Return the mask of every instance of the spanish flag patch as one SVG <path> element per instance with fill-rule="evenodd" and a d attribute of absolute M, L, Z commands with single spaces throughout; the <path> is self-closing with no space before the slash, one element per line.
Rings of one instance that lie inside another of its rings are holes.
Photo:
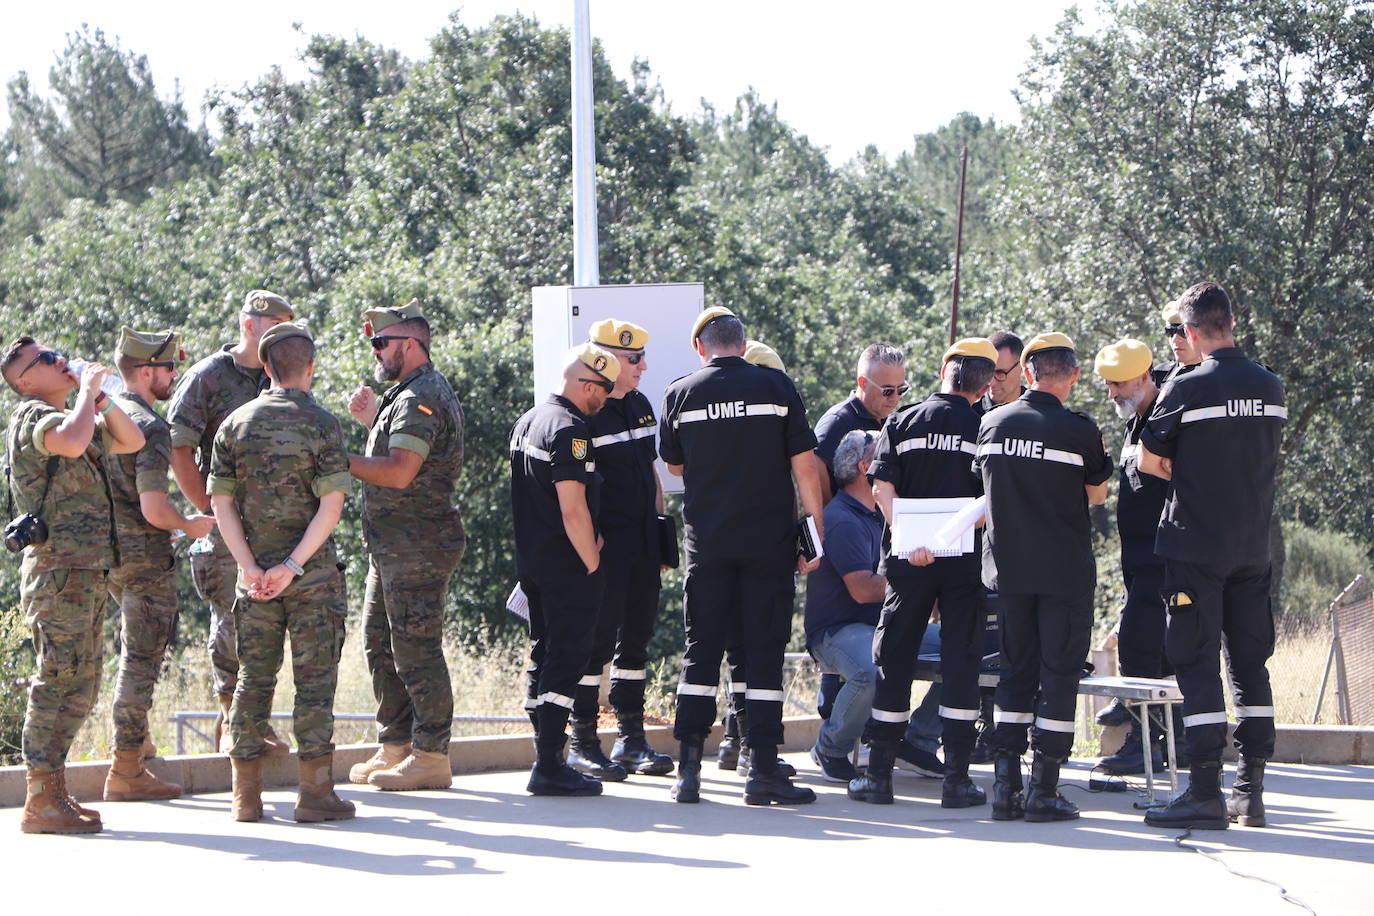
<path fill-rule="evenodd" d="M 417 403 L 417 409 L 427 416 L 431 416 L 435 413 L 433 409 L 422 403 Z"/>

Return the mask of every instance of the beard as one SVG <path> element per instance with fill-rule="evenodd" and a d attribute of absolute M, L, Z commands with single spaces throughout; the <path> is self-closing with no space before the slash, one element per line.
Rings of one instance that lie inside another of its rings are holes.
<path fill-rule="evenodd" d="M 400 361 L 389 362 L 385 358 L 378 360 L 374 368 L 374 377 L 377 382 L 387 382 L 394 381 L 399 377 L 400 367 Z"/>
<path fill-rule="evenodd" d="M 1120 419 L 1129 419 L 1136 415 L 1143 399 L 1139 394 L 1135 396 L 1111 398 L 1113 405 L 1117 414 Z"/>

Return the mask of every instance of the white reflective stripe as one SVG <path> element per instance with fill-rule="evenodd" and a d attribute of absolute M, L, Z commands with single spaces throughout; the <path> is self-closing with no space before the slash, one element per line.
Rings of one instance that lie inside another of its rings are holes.
<path fill-rule="evenodd" d="M 907 722 L 910 718 L 910 710 L 895 712 L 873 708 L 870 714 L 872 719 L 879 722 L 898 723 L 902 723 Z"/>
<path fill-rule="evenodd" d="M 1235 711 L 1236 719 L 1259 718 L 1274 718 L 1274 707 L 1270 706 L 1236 706 Z"/>
<path fill-rule="evenodd" d="M 742 682 L 740 683 L 734 683 L 732 682 L 729 687 L 729 693 L 733 694 L 742 695 L 747 692 L 747 683 Z"/>
<path fill-rule="evenodd" d="M 633 429 L 597 437 L 591 440 L 593 446 L 598 448 L 613 444 L 627 442 L 652 436 L 655 431 L 653 427 L 641 427 Z"/>
<path fill-rule="evenodd" d="M 512 439 L 510 445 L 511 452 L 519 451 L 533 458 L 546 462 L 551 462 L 551 454 L 547 451 L 540 449 L 529 444 L 527 440 L 523 439 Z"/>
<path fill-rule="evenodd" d="M 1079 454 L 1062 450 L 1047 447 L 1043 449 L 1043 456 L 1044 460 L 1078 466 L 1084 466 L 1084 458 Z"/>
<path fill-rule="evenodd" d="M 949 707 L 941 705 L 938 709 L 939 716 L 948 719 L 964 721 L 976 721 L 981 713 L 978 709 L 968 709 Z"/>
<path fill-rule="evenodd" d="M 551 692 L 547 692 L 539 696 L 538 703 L 548 703 L 564 707 L 569 709 L 573 708 L 574 702 L 573 698 Z"/>
<path fill-rule="evenodd" d="M 1183 723 L 1185 727 L 1190 727 L 1217 724 L 1227 724 L 1228 720 L 1227 715 L 1224 711 L 1218 712 L 1207 712 L 1183 716 Z"/>
<path fill-rule="evenodd" d="M 674 428 L 683 423 L 688 423 L 702 421 L 707 419 L 707 411 L 703 409 L 683 411 L 674 419 Z"/>
<path fill-rule="evenodd" d="M 687 683 L 683 682 L 678 685 L 677 691 L 678 695 L 683 695 L 709 697 L 714 697 L 716 693 L 716 687 L 712 685 L 700 685 Z"/>
<path fill-rule="evenodd" d="M 533 698 L 526 698 L 524 701 L 524 708 L 528 710 L 533 709 L 537 706 L 539 701 Z"/>
<path fill-rule="evenodd" d="M 770 404 L 750 404 L 746 406 L 746 416 L 755 416 L 766 415 L 782 417 L 788 416 L 789 408 L 787 405 Z"/>
<path fill-rule="evenodd" d="M 999 455 L 1003 454 L 1003 447 L 1001 443 L 985 443 L 977 446 L 976 456 L 993 455 Z"/>
<path fill-rule="evenodd" d="M 1265 417 L 1274 417 L 1286 419 L 1288 414 L 1285 406 L 1277 405 L 1265 404 L 1263 412 Z"/>
<path fill-rule="evenodd" d="M 977 446 L 975 442 L 971 442 L 967 440 L 962 440 L 960 447 L 961 451 L 971 455 L 976 455 L 977 451 Z"/>
<path fill-rule="evenodd" d="M 1061 733 L 1073 733 L 1075 730 L 1075 723 L 1071 720 L 1057 720 L 1039 716 L 1034 717 L 1034 723 L 1037 728 L 1047 731 L 1051 731 Z"/>
<path fill-rule="evenodd" d="M 601 682 L 601 678 L 599 674 L 594 674 L 590 675 L 584 675 L 579 681 L 577 686 L 599 686 Z"/>
<path fill-rule="evenodd" d="M 786 697 L 783 690 L 775 689 L 749 688 L 746 692 L 746 700 L 774 702 L 782 703 Z"/>
<path fill-rule="evenodd" d="M 895 447 L 895 452 L 900 455 L 914 449 L 922 449 L 926 447 L 926 437 L 922 436 L 905 440 L 898 443 Z"/>
<path fill-rule="evenodd" d="M 1198 408 L 1184 411 L 1181 416 L 1181 423 L 1189 423 L 1204 420 L 1222 418 L 1227 415 L 1227 411 L 1224 405 L 1204 408 Z"/>
<path fill-rule="evenodd" d="M 646 680 L 646 669 L 624 669 L 612 667 L 610 673 L 612 680 Z"/>
<path fill-rule="evenodd" d="M 1013 724 L 1030 724 L 1035 721 L 1035 717 L 1033 713 L 1004 710 L 999 707 L 994 706 L 994 724 L 1000 724 L 1004 723 Z"/>
<path fill-rule="evenodd" d="M 594 461 L 585 462 L 585 468 L 586 472 L 591 473 L 595 472 L 596 468 L 596 465 Z"/>

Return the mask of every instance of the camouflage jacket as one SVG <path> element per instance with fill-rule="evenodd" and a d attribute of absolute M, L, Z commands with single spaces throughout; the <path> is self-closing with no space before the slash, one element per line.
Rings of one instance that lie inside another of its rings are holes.
<path fill-rule="evenodd" d="M 119 553 L 121 563 L 136 560 L 171 561 L 170 533 L 151 524 L 143 515 L 138 494 L 147 491 L 167 492 L 171 449 L 170 426 L 144 399 L 128 391 L 119 394 L 119 405 L 139 427 L 145 438 L 145 445 L 136 453 L 106 456 L 105 465 L 110 485 Z"/>
<path fill-rule="evenodd" d="M 214 444 L 208 490 L 211 495 L 233 495 L 249 546 L 264 569 L 281 562 L 297 546 L 318 509 L 321 495 L 351 489 L 351 480 L 341 427 L 336 417 L 318 404 L 307 390 L 271 388 L 230 414 L 220 427 Z M 314 584 L 336 574 L 336 552 L 331 538 L 305 565 L 306 573 L 295 585 Z"/>
<path fill-rule="evenodd" d="M 238 364 L 230 352 L 230 345 L 225 345 L 220 351 L 199 361 L 187 371 L 178 384 L 169 406 L 167 419 L 171 427 L 171 446 L 176 447 L 190 446 L 196 449 L 196 456 L 202 475 L 209 475 L 213 445 L 219 427 L 234 410 L 253 399 L 269 385 L 268 379 L 263 369 L 250 369 Z"/>
<path fill-rule="evenodd" d="M 57 569 L 112 569 L 117 563 L 110 495 L 103 464 L 110 442 L 103 420 L 97 420 L 96 432 L 85 452 L 77 458 L 58 458 L 41 515 L 49 531 L 47 542 L 24 548 L 25 565 L 33 571 Z M 38 515 L 47 476 L 47 465 L 51 455 L 44 444 L 44 436 L 63 421 L 68 413 L 33 397 L 22 401 L 12 414 L 8 432 L 9 459 L 11 463 L 11 487 L 16 515 L 32 512 Z"/>
<path fill-rule="evenodd" d="M 390 554 L 435 549 L 454 549 L 464 545 L 465 536 L 458 510 L 452 504 L 454 487 L 462 468 L 464 421 L 461 405 L 444 376 L 428 364 L 400 380 L 383 395 L 367 441 L 366 456 L 386 457 L 394 447 L 417 453 L 424 460 L 416 477 L 407 488 L 391 488 L 364 484 L 364 538 L 370 553 Z"/>

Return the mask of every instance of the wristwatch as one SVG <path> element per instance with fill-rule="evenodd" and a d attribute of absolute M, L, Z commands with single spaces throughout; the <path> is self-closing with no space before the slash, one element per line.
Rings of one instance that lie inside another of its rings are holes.
<path fill-rule="evenodd" d="M 302 576 L 304 573 L 304 568 L 289 556 L 283 560 L 281 565 L 285 566 L 289 570 L 296 576 Z"/>

